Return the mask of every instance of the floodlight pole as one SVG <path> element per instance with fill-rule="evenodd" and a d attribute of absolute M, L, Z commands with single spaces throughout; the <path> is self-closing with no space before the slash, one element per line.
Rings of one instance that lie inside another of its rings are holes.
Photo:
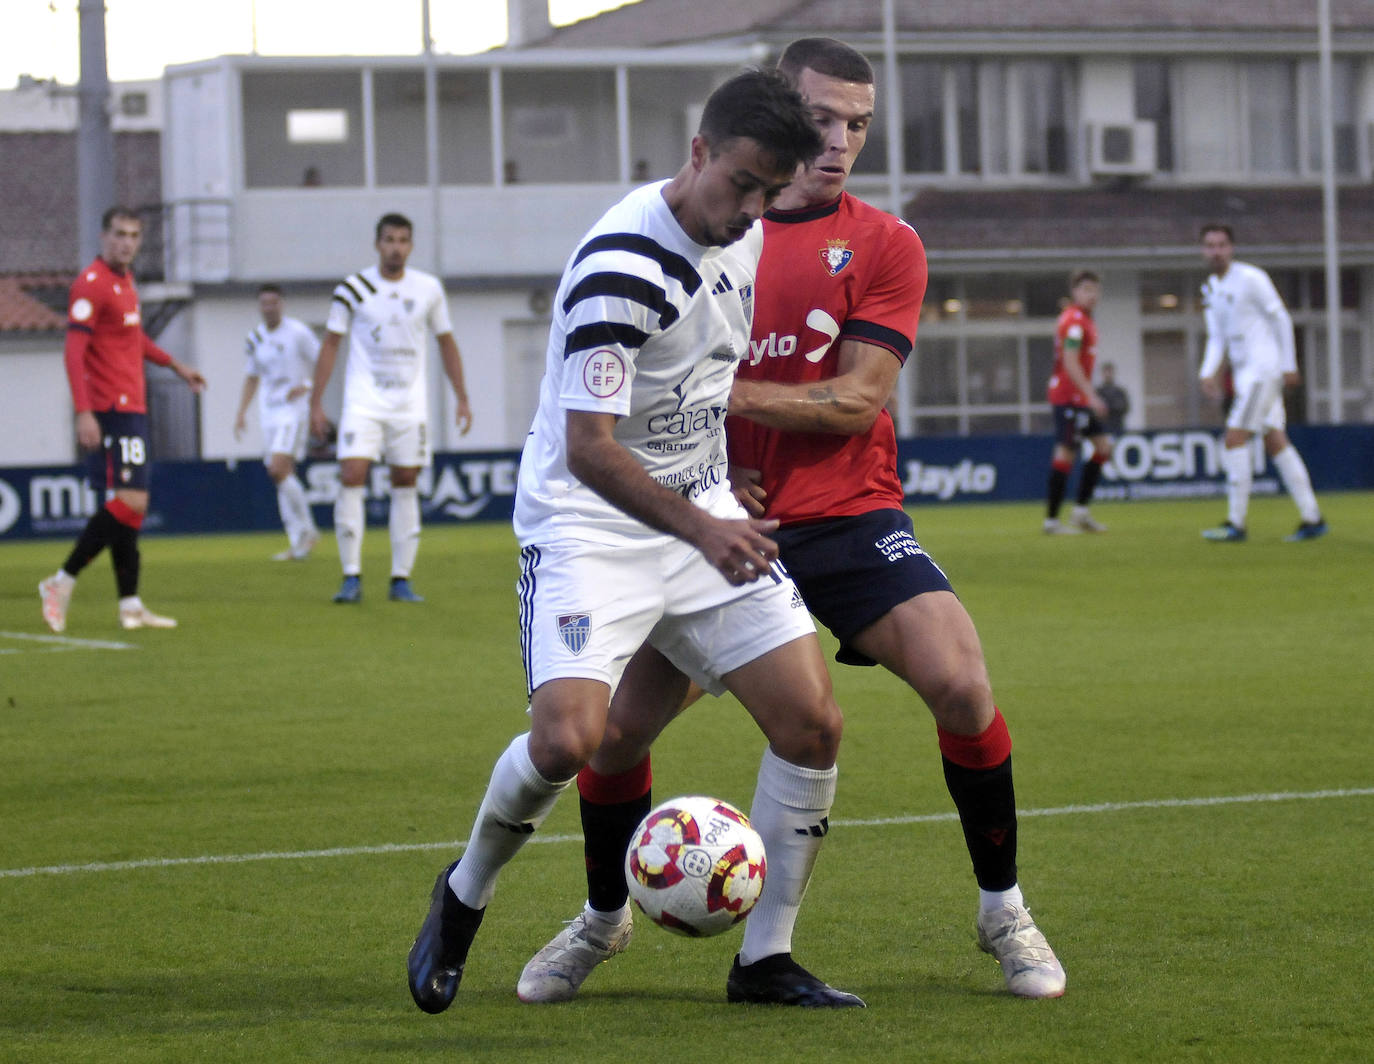
<path fill-rule="evenodd" d="M 1329 422 L 1336 425 L 1343 422 L 1342 372 L 1340 315 L 1341 309 L 1338 233 L 1338 207 L 1335 173 L 1334 104 L 1330 0 L 1319 0 L 1318 6 L 1320 105 L 1320 139 L 1322 160 L 1323 226 L 1325 269 L 1328 399 Z"/>
<path fill-rule="evenodd" d="M 431 235 L 433 251 L 433 272 L 438 277 L 443 278 L 442 232 L 441 225 L 442 220 L 439 154 L 440 150 L 437 77 L 430 16 L 430 0 L 422 0 L 422 25 L 425 96 L 426 176 L 431 198 Z"/>
<path fill-rule="evenodd" d="M 100 220 L 103 212 L 115 203 L 114 178 L 114 145 L 109 111 L 110 87 L 106 65 L 105 0 L 79 0 L 80 71 L 78 92 L 79 124 L 77 151 L 78 246 L 81 266 L 93 260 L 100 251 Z"/>
<path fill-rule="evenodd" d="M 883 0 L 882 10 L 886 105 L 885 114 L 887 127 L 886 154 L 888 185 L 889 211 L 898 217 L 902 217 L 902 173 L 903 169 L 902 146 L 902 112 L 896 43 L 896 21 L 893 0 Z"/>

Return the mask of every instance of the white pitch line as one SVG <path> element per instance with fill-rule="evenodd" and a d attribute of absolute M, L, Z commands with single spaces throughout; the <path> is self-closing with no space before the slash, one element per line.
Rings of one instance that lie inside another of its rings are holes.
<path fill-rule="evenodd" d="M 301 860 L 437 850 L 459 851 L 465 843 L 457 841 L 427 843 L 385 844 L 312 850 L 267 852 L 248 854 L 161 858 L 46 866 L 0 870 L 0 879 L 148 869 L 162 869 L 182 866 L 229 864 L 268 861 Z M 1374 796 L 1374 787 L 1321 790 L 1306 792 L 1281 792 L 1241 795 L 1099 803 L 1017 811 L 1019 818 L 1065 816 L 1156 809 L 1209 807 L 1226 805 L 1365 797 Z M 956 821 L 957 813 L 946 813 L 857 820 L 837 819 L 831 822 L 836 827 L 875 827 Z M 581 834 L 538 836 L 531 838 L 528 844 L 558 844 L 582 841 Z"/>
<path fill-rule="evenodd" d="M 22 640 L 46 644 L 58 649 L 110 649 L 117 650 L 138 649 L 138 645 L 124 642 L 73 638 L 65 636 L 4 631 L 0 631 L 0 638 Z"/>

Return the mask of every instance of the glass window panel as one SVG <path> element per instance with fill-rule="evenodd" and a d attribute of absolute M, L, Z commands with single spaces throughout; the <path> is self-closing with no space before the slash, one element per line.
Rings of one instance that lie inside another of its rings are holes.
<path fill-rule="evenodd" d="M 1274 60 L 1247 63 L 1248 108 L 1251 168 L 1258 173 L 1294 173 L 1297 169 L 1297 107 L 1294 63 L 1286 61 Z"/>
<path fill-rule="evenodd" d="M 918 339 L 913 356 L 915 364 L 913 401 L 916 406 L 923 407 L 955 405 L 959 402 L 959 385 L 958 348 L 957 341 L 950 339 L 927 340 Z"/>
<path fill-rule="evenodd" d="M 905 60 L 899 64 L 904 124 L 904 168 L 907 173 L 940 173 L 944 171 L 946 158 L 944 130 L 943 69 L 939 62 Z"/>
<path fill-rule="evenodd" d="M 438 73 L 440 154 L 440 179 L 443 184 L 490 184 L 493 180 L 490 85 L 487 71 L 448 71 Z"/>
<path fill-rule="evenodd" d="M 990 61 L 979 64 L 979 95 L 984 104 L 979 115 L 981 144 L 985 147 L 984 162 L 984 172 L 992 174 L 1007 174 L 1010 167 L 1010 151 L 1007 126 L 1007 80 L 1005 67 L 1001 62 Z"/>
<path fill-rule="evenodd" d="M 1352 268 L 1340 269 L 1339 291 L 1341 308 L 1345 310 L 1358 310 L 1360 306 L 1360 270 Z M 1310 308 L 1324 311 L 1327 305 L 1325 285 L 1326 270 L 1311 270 L 1308 276 L 1308 289 L 1310 297 Z"/>
<path fill-rule="evenodd" d="M 1305 306 L 1304 296 L 1308 287 L 1305 271 L 1273 269 L 1268 271 L 1274 286 L 1288 308 L 1293 309 Z"/>
<path fill-rule="evenodd" d="M 1021 430 L 1021 424 L 1020 415 L 1015 413 L 1006 413 L 1002 414 L 972 415 L 969 419 L 969 435 L 1018 434 Z"/>
<path fill-rule="evenodd" d="M 1173 147 L 1173 124 L 1170 68 L 1167 60 L 1149 59 L 1135 61 L 1134 68 L 1135 113 L 1137 118 L 1154 122 L 1157 130 L 1156 143 L 1156 168 L 1164 173 L 1174 170 Z"/>
<path fill-rule="evenodd" d="M 951 436 L 959 434 L 959 420 L 957 416 L 924 416 L 916 418 L 915 422 L 917 436 Z"/>
<path fill-rule="evenodd" d="M 1143 314 L 1172 314 L 1187 310 L 1192 300 L 1192 292 L 1197 286 L 1193 284 L 1187 274 L 1181 271 L 1147 271 L 1141 276 L 1140 291 L 1140 309 Z"/>
<path fill-rule="evenodd" d="M 261 71 L 242 74 L 243 140 L 246 188 L 299 186 L 305 183 L 333 186 L 362 186 L 364 179 L 362 132 L 361 73 L 357 71 L 301 73 Z M 333 134 L 329 140 L 291 140 L 288 114 L 314 111 L 335 114 Z"/>
<path fill-rule="evenodd" d="M 982 155 L 980 139 L 978 78 L 976 62 L 971 60 L 952 62 L 958 135 L 958 171 L 967 174 L 979 173 L 982 169 Z"/>
<path fill-rule="evenodd" d="M 631 180 L 636 183 L 671 177 L 679 168 L 692 135 L 700 109 L 719 80 L 717 76 L 721 72 L 698 68 L 635 68 L 628 71 L 628 91 L 630 115 L 630 150 Z"/>
<path fill-rule="evenodd" d="M 975 337 L 967 339 L 967 379 L 969 404 L 973 406 L 1019 402 L 1022 394 L 1018 364 L 1018 345 L 1015 337 Z"/>
<path fill-rule="evenodd" d="M 1057 318 L 1059 314 L 1067 303 L 1068 278 L 1060 274 L 1032 275 L 1025 280 L 1025 313 L 1027 317 Z"/>
<path fill-rule="evenodd" d="M 1174 75 L 1178 88 L 1175 111 L 1181 171 L 1193 174 L 1232 174 L 1242 168 L 1238 114 L 1239 91 L 1237 70 L 1234 64 L 1213 59 L 1182 60 L 1176 64 Z"/>
<path fill-rule="evenodd" d="M 1028 383 L 1029 393 L 1028 397 L 1031 401 L 1038 402 L 1044 398 L 1044 390 L 1052 373 L 1055 359 L 1053 338 L 1048 336 L 1028 337 L 1027 343 L 1028 355 Z"/>
<path fill-rule="evenodd" d="M 421 71 L 376 71 L 373 76 L 376 181 L 379 186 L 422 185 L 427 182 L 425 128 L 425 95 L 424 76 Z"/>
<path fill-rule="evenodd" d="M 1336 169 L 1340 174 L 1354 174 L 1358 166 L 1358 155 L 1356 102 L 1358 98 L 1356 62 L 1348 58 L 1332 57 L 1332 122 L 1334 134 Z M 1301 64 L 1301 75 L 1307 122 L 1306 164 L 1309 171 L 1318 172 L 1322 169 L 1320 65 L 1316 62 L 1306 61 Z"/>
<path fill-rule="evenodd" d="M 885 84 L 885 66 L 882 60 L 872 55 L 867 55 L 874 72 L 875 84 L 878 88 L 880 100 L 863 149 L 852 168 L 852 174 L 871 176 L 887 173 L 887 131 L 885 127 L 885 109 L 881 101 L 882 88 Z"/>
<path fill-rule="evenodd" d="M 619 171 L 614 71 L 610 70 L 507 70 L 502 73 L 505 152 L 503 171 L 506 183 L 563 183 L 616 181 Z"/>
<path fill-rule="evenodd" d="M 964 309 L 969 320 L 1004 320 L 1020 316 L 1024 306 L 1023 282 L 1019 276 L 1000 274 L 973 275 L 966 279 Z"/>
<path fill-rule="evenodd" d="M 955 280 L 947 277 L 929 277 L 921 312 L 921 323 L 958 320 L 962 310 L 962 302 L 958 294 L 958 287 Z"/>
<path fill-rule="evenodd" d="M 1069 147 L 1065 99 L 1065 72 L 1062 64 L 1051 61 L 1025 61 L 1012 64 L 1012 79 L 1021 109 L 1022 133 L 1022 149 L 1021 170 L 1027 173 L 1066 173 L 1068 169 Z"/>

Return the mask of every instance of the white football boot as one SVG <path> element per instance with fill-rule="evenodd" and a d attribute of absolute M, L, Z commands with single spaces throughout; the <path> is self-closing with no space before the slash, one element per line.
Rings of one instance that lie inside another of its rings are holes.
<path fill-rule="evenodd" d="M 1007 904 L 992 912 L 980 913 L 977 922 L 978 946 L 984 951 L 994 956 L 1001 964 L 1008 989 L 1015 995 L 1028 998 L 1049 998 L 1062 996 L 1066 986 L 1065 971 L 1027 909 L 1019 905 Z"/>
<path fill-rule="evenodd" d="M 168 629 L 177 627 L 177 621 L 172 618 L 156 614 L 150 610 L 139 601 L 129 606 L 121 605 L 119 609 L 119 622 L 122 628 L 128 630 L 144 628 L 159 628 Z"/>
<path fill-rule="evenodd" d="M 594 968 L 626 948 L 631 940 L 633 929 L 632 917 L 627 906 L 622 920 L 614 925 L 585 909 L 527 963 L 516 986 L 519 1000 L 528 1003 L 555 1003 L 571 1000 Z"/>
<path fill-rule="evenodd" d="M 76 583 L 75 579 L 67 575 L 63 571 L 41 581 L 38 587 L 41 599 L 43 618 L 53 632 L 59 634 L 65 631 L 68 608 Z"/>
<path fill-rule="evenodd" d="M 1107 527 L 1094 519 L 1090 513 L 1088 507 L 1075 505 L 1072 511 L 1071 523 L 1079 529 L 1085 532 L 1096 533 L 1102 533 L 1107 531 Z"/>

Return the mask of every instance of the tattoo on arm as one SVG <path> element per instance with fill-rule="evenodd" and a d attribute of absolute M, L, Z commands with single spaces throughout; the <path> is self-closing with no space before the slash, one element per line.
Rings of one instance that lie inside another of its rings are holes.
<path fill-rule="evenodd" d="M 815 404 L 835 407 L 839 405 L 838 400 L 833 386 L 829 384 L 823 384 L 810 389 L 808 393 L 808 399 Z"/>

